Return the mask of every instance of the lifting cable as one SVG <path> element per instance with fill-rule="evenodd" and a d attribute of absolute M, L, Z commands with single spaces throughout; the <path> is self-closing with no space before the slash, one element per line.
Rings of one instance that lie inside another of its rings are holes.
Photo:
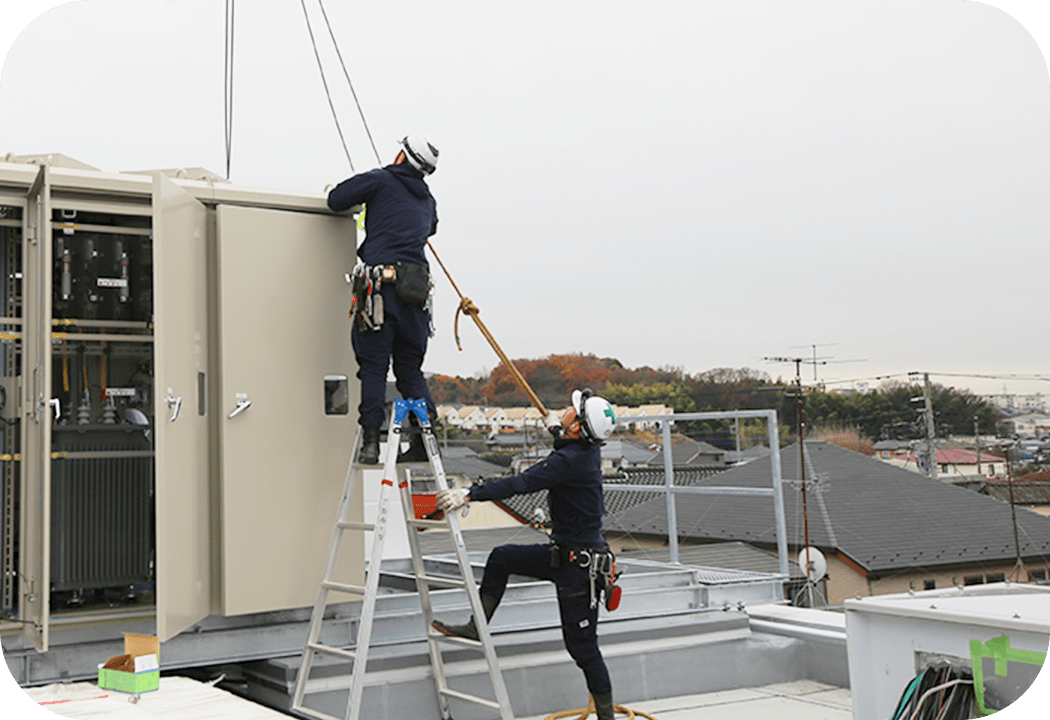
<path fill-rule="evenodd" d="M 233 53 L 235 0 L 226 0 L 225 22 L 226 20 L 225 35 L 224 99 L 225 150 L 226 168 L 226 179 L 229 180 L 230 174 L 232 139 L 233 93 Z"/>
<path fill-rule="evenodd" d="M 344 61 L 337 41 L 322 0 L 318 0 L 318 4 L 339 62 L 358 111 L 363 126 L 378 163 L 381 165 L 381 159 L 366 119 L 360 102 Z M 352 172 L 356 172 L 343 133 L 331 95 L 306 6 L 305 0 L 301 0 L 301 4 L 308 31 L 326 95 L 341 142 Z"/>
<path fill-rule="evenodd" d="M 318 0 L 318 4 L 325 22 L 337 56 L 341 66 L 349 88 L 354 100 L 365 131 L 377 160 L 377 163 L 382 164 L 380 157 L 369 128 L 362 108 L 344 62 L 335 36 L 330 23 L 324 6 L 322 0 Z"/>
<path fill-rule="evenodd" d="M 314 53 L 317 62 L 328 103 L 330 107 L 337 131 L 352 172 L 356 172 L 343 133 L 329 89 L 323 66 L 317 46 L 307 10 L 305 0 L 301 0 L 301 4 Z"/>

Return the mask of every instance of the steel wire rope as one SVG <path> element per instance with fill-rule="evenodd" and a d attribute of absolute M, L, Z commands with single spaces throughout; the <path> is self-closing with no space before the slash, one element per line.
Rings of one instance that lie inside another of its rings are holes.
<path fill-rule="evenodd" d="M 226 174 L 226 179 L 229 180 L 230 174 L 232 146 L 233 100 L 233 63 L 235 0 L 226 0 L 225 21 L 224 80 L 224 119 Z"/>
<path fill-rule="evenodd" d="M 326 96 L 339 137 L 352 172 L 356 172 L 350 153 L 348 149 L 334 103 L 329 88 L 321 59 L 306 6 L 305 0 L 300 0 L 307 28 Z"/>
<path fill-rule="evenodd" d="M 379 165 L 383 164 L 375 144 L 355 89 L 351 80 L 329 20 L 322 0 L 318 0 L 318 4 L 327 27 L 336 53 L 351 93 L 353 97 L 362 121 L 363 126 Z"/>

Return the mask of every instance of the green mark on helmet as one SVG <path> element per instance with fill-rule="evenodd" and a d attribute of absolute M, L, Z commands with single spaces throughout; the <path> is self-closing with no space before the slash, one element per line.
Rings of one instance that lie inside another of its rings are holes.
<path fill-rule="evenodd" d="M 611 405 L 606 405 L 604 412 L 604 414 L 610 418 L 611 422 L 615 423 L 616 420 L 615 413 Z"/>

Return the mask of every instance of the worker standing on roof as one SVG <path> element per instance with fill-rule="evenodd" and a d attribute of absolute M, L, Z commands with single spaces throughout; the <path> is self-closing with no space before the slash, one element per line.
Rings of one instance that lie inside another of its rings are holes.
<path fill-rule="evenodd" d="M 615 562 L 601 533 L 604 510 L 600 446 L 612 434 L 616 414 L 607 400 L 591 395 L 589 389 L 572 393 L 572 407 L 562 420 L 560 437 L 556 437 L 553 452 L 543 461 L 514 476 L 498 478 L 465 490 L 457 487 L 437 493 L 437 507 L 450 513 L 474 500 L 498 500 L 547 488 L 552 529 L 550 545 L 503 545 L 492 550 L 486 564 L 479 594 L 486 619 L 491 619 L 503 595 L 511 573 L 555 582 L 564 641 L 568 652 L 585 674 L 586 684 L 594 700 L 598 720 L 614 720 L 614 708 L 609 674 L 598 646 L 597 629 L 599 596 L 604 592 L 608 609 L 613 609 L 611 580 L 615 579 Z M 433 627 L 448 635 L 478 640 L 475 617 L 463 625 L 451 625 L 435 620 Z"/>
<path fill-rule="evenodd" d="M 361 386 L 359 412 L 362 440 L 359 463 L 378 464 L 380 429 L 383 422 L 387 374 L 392 359 L 398 392 L 406 399 L 424 399 L 432 422 L 436 417 L 436 408 L 421 369 L 431 331 L 430 292 L 432 285 L 424 247 L 437 228 L 436 203 L 424 178 L 435 171 L 439 152 L 422 134 L 406 135 L 392 165 L 356 175 L 337 185 L 326 199 L 330 209 L 338 213 L 364 203 L 366 239 L 357 250 L 361 261 L 354 271 L 353 325 L 351 335 Z M 399 461 L 427 461 L 427 456 L 419 435 L 413 435 L 408 451 L 399 457 Z"/>

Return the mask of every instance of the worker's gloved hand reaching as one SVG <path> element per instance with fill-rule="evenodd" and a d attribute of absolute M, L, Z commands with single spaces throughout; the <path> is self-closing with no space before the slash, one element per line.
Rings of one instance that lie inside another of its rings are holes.
<path fill-rule="evenodd" d="M 556 438 L 560 436 L 562 429 L 561 421 L 557 413 L 550 411 L 545 418 L 545 424 L 550 433 Z"/>
<path fill-rule="evenodd" d="M 459 488 L 451 488 L 437 493 L 436 500 L 437 508 L 445 512 L 452 512 L 459 508 L 466 508 L 469 504 L 470 500 L 469 491 Z"/>

